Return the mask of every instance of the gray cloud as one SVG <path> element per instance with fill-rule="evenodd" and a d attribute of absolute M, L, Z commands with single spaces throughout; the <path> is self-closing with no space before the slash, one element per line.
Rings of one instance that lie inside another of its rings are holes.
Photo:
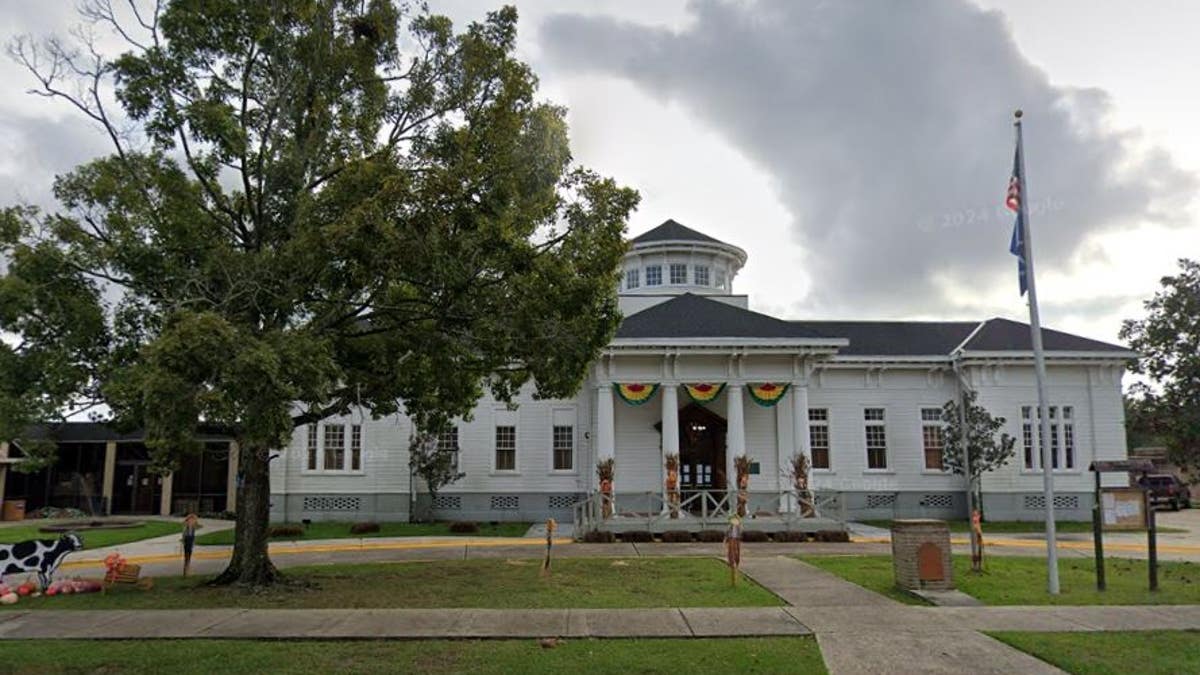
<path fill-rule="evenodd" d="M 627 78 L 652 96 L 681 103 L 773 175 L 780 197 L 794 218 L 793 229 L 804 248 L 814 290 L 806 305 L 834 312 L 849 306 L 858 314 L 902 315 L 927 309 L 938 296 L 937 277 L 979 286 L 994 283 L 1000 273 L 1016 271 L 1007 247 L 1013 217 L 1001 205 L 1012 162 L 1012 109 L 1025 109 L 1027 166 L 1037 260 L 1043 270 L 1088 261 L 1087 236 L 1147 220 L 1180 226 L 1180 212 L 1198 185 L 1160 149 L 1142 150 L 1137 132 L 1111 130 L 1106 121 L 1112 103 L 1102 90 L 1055 86 L 1017 50 L 1003 16 L 964 2 L 946 0 L 904 4 L 886 11 L 877 2 L 761 1 L 732 4 L 702 0 L 689 5 L 693 20 L 679 32 L 594 16 L 556 15 L 543 22 L 539 36 L 547 67 L 598 72 Z"/>

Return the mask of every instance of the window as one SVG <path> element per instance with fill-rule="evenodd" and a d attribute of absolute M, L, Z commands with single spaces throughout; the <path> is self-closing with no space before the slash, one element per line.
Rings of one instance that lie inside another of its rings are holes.
<path fill-rule="evenodd" d="M 495 429 L 495 470 L 500 471 L 516 471 L 516 427 L 508 425 L 497 425 Z"/>
<path fill-rule="evenodd" d="M 1024 465 L 1026 469 L 1031 470 L 1035 467 L 1034 458 L 1034 445 L 1033 441 L 1034 435 L 1032 421 L 1032 414 L 1030 406 L 1023 406 L 1021 410 L 1022 418 L 1022 431 L 1024 455 Z"/>
<path fill-rule="evenodd" d="M 439 453 L 451 453 L 453 470 L 457 472 L 459 463 L 459 435 L 458 428 L 454 426 L 440 432 L 437 440 Z"/>
<path fill-rule="evenodd" d="M 630 269 L 626 271 L 626 289 L 635 289 L 639 287 L 640 283 L 640 269 Z"/>
<path fill-rule="evenodd" d="M 351 463 L 350 470 L 357 471 L 361 470 L 361 462 L 362 440 L 361 425 L 352 425 L 351 430 Z"/>
<path fill-rule="evenodd" d="M 659 265 L 652 265 L 645 268 L 646 273 L 645 277 L 645 286 L 658 286 L 662 285 L 662 267 Z"/>
<path fill-rule="evenodd" d="M 318 446 L 318 434 L 317 423 L 307 425 L 307 469 L 314 472 L 317 468 Z"/>
<path fill-rule="evenodd" d="M 885 411 L 883 408 L 865 408 L 864 411 L 867 464 L 867 469 L 887 469 L 887 457 Z"/>
<path fill-rule="evenodd" d="M 687 264 L 671 264 L 669 267 L 671 285 L 682 285 L 687 283 Z"/>
<path fill-rule="evenodd" d="M 322 468 L 327 471 L 340 470 L 344 467 L 345 451 L 345 426 L 340 424 L 326 424 L 324 428 L 324 463 Z"/>
<path fill-rule="evenodd" d="M 1051 459 L 1053 469 L 1074 469 L 1076 465 L 1076 449 L 1074 433 L 1073 406 L 1049 406 Z M 1036 441 L 1040 436 L 1040 423 L 1034 423 L 1036 406 L 1023 406 L 1021 410 L 1022 418 L 1022 435 L 1024 454 L 1024 468 L 1031 471 L 1040 469 L 1042 465 L 1039 445 Z"/>
<path fill-rule="evenodd" d="M 942 408 L 922 408 L 921 411 L 923 444 L 925 469 L 940 471 L 944 470 L 943 459 L 944 439 L 943 435 Z"/>
<path fill-rule="evenodd" d="M 828 421 L 828 410 L 823 408 L 810 408 L 808 412 L 811 455 L 811 464 L 813 469 L 823 469 L 827 470 L 831 468 L 830 459 L 830 441 Z"/>
<path fill-rule="evenodd" d="M 570 425 L 562 425 L 554 424 L 552 434 L 553 462 L 553 469 L 557 471 L 568 471 L 573 470 L 574 444 L 574 427 Z"/>
<path fill-rule="evenodd" d="M 714 276 L 715 281 L 714 285 L 718 288 L 724 289 L 726 286 L 726 271 L 722 268 L 716 268 Z"/>
<path fill-rule="evenodd" d="M 706 266 L 696 265 L 693 269 L 693 276 L 694 284 L 698 286 L 709 286 L 709 268 Z"/>
<path fill-rule="evenodd" d="M 1075 448 L 1073 426 L 1073 408 L 1065 405 L 1062 409 L 1063 441 L 1065 456 L 1064 466 L 1068 469 L 1075 469 Z"/>

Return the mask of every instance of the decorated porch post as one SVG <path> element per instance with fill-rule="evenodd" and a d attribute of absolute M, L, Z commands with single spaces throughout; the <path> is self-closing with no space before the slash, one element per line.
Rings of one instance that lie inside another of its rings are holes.
<path fill-rule="evenodd" d="M 665 459 L 665 466 L 666 472 L 665 487 L 670 518 L 676 520 L 679 516 L 680 499 L 679 482 L 679 454 L 668 454 Z"/>
<path fill-rule="evenodd" d="M 737 501 L 736 512 L 738 516 L 744 518 L 747 514 L 748 490 L 748 486 L 750 467 L 753 461 L 751 458 L 743 454 L 735 458 L 735 464 L 737 487 Z"/>
<path fill-rule="evenodd" d="M 606 519 L 611 517 L 613 509 L 612 499 L 615 457 L 615 416 L 613 396 L 613 386 L 609 384 L 602 384 L 597 387 L 598 404 L 597 437 L 597 463 L 596 468 L 602 516 Z"/>

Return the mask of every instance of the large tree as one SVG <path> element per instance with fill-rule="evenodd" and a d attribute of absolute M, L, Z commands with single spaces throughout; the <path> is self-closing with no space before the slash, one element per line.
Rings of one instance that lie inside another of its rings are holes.
<path fill-rule="evenodd" d="M 266 584 L 279 576 L 267 556 L 270 453 L 288 444 L 294 428 L 362 406 L 376 416 L 405 412 L 422 429 L 438 429 L 452 416 L 467 415 L 486 389 L 505 401 L 531 381 L 540 397 L 570 396 L 619 321 L 616 293 L 625 221 L 637 201 L 636 193 L 572 164 L 563 109 L 536 100 L 536 76 L 513 55 L 518 15 L 507 7 L 456 34 L 449 19 L 381 0 L 172 0 L 148 12 L 114 11 L 108 0 L 91 0 L 83 16 L 127 42 L 126 52 L 111 59 L 90 46 L 20 40 L 11 49 L 36 77 L 39 93 L 67 101 L 110 138 L 114 152 L 59 177 L 53 187 L 61 208 L 46 214 L 27 207 L 9 208 L 0 219 L 0 246 L 9 263 L 0 282 L 0 327 L 9 337 L 0 348 L 0 437 L 20 439 L 27 425 L 80 405 L 105 404 L 118 424 L 141 426 L 156 464 L 165 471 L 199 448 L 195 433 L 201 424 L 222 425 L 241 447 L 236 536 L 232 560 L 218 582 Z"/>
<path fill-rule="evenodd" d="M 1178 274 L 1161 278 L 1161 289 L 1144 304 L 1146 315 L 1143 319 L 1125 321 L 1119 335 L 1141 356 L 1130 370 L 1150 377 L 1153 386 L 1141 383 L 1133 387 L 1132 413 L 1127 422 L 1140 432 L 1165 439 L 1171 460 L 1184 467 L 1200 468 L 1200 262 L 1181 258 Z"/>

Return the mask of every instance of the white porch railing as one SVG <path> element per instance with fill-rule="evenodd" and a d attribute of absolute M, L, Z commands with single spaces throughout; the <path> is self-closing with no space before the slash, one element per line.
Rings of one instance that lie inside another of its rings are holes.
<path fill-rule="evenodd" d="M 674 529 L 723 529 L 736 508 L 738 492 L 721 490 L 681 490 L 679 505 L 672 507 L 660 492 L 622 494 L 619 499 L 599 492 L 593 493 L 573 506 L 574 526 L 578 537 L 588 532 L 616 525 L 623 529 L 640 528 L 655 531 Z M 845 522 L 845 504 L 837 492 L 798 491 L 793 489 L 773 491 L 748 491 L 745 523 L 751 527 L 756 519 L 773 522 L 784 528 L 814 519 Z"/>

